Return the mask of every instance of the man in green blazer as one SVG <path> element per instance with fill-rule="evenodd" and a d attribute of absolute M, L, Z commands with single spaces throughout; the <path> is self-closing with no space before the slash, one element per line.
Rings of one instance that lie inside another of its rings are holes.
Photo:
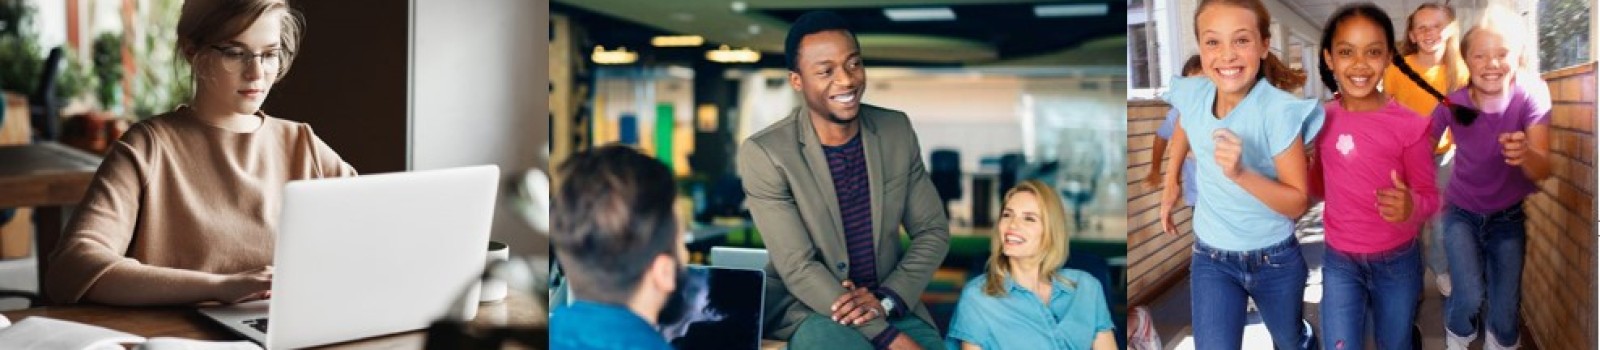
<path fill-rule="evenodd" d="M 791 28 L 785 46 L 791 86 L 801 94 L 805 103 L 785 118 L 748 138 L 739 149 L 737 161 L 749 208 L 769 250 L 766 337 L 789 341 L 790 349 L 943 349 L 941 337 L 920 297 L 948 250 L 948 218 L 923 163 L 917 138 L 905 113 L 859 103 L 866 81 L 859 46 L 842 18 L 829 12 L 811 12 L 800 17 Z M 900 246 L 901 228 L 911 237 L 909 246 Z"/>

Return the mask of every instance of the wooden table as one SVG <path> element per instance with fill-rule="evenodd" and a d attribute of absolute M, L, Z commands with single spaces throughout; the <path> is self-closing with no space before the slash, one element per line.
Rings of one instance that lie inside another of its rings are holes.
<path fill-rule="evenodd" d="M 33 144 L 9 146 L 0 146 L 0 207 L 75 205 L 81 200 L 99 165 L 102 157 L 52 142 L 42 142 Z"/>
<path fill-rule="evenodd" d="M 101 161 L 101 156 L 88 153 L 54 142 L 43 142 L 31 144 L 0 146 L 0 208 L 19 207 L 36 207 L 38 220 L 34 224 L 38 234 L 35 238 L 40 251 L 38 266 L 48 266 L 44 258 L 59 239 L 64 226 L 64 207 L 78 204 L 86 192 Z"/>
<path fill-rule="evenodd" d="M 222 341 L 244 340 L 244 339 L 198 313 L 194 307 L 119 307 L 96 305 L 70 305 L 66 306 L 51 306 L 0 313 L 15 323 L 29 316 L 40 316 L 94 325 L 129 333 L 143 337 L 174 337 L 203 340 Z M 490 328 L 498 324 L 506 326 L 546 326 L 548 322 L 546 306 L 528 295 L 511 292 L 504 301 L 480 305 L 477 317 L 472 323 L 473 327 Z M 426 339 L 424 331 L 418 330 L 363 339 L 321 347 L 325 349 L 421 349 Z"/>

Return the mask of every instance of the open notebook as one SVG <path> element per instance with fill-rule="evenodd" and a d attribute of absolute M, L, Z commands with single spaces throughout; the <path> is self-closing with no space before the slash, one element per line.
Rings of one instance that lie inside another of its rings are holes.
<path fill-rule="evenodd" d="M 133 349 L 156 350 L 234 350 L 261 349 L 257 344 L 248 341 L 218 342 L 166 337 L 146 338 L 102 327 L 75 322 L 35 316 L 25 318 L 13 325 L 5 317 L 0 317 L 0 349 L 54 349 L 115 350 L 125 349 L 124 345 L 137 345 Z"/>

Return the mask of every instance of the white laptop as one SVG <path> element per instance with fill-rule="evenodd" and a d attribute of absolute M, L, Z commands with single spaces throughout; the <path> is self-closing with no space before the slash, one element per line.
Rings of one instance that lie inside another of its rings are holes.
<path fill-rule="evenodd" d="M 284 200 L 276 239 L 272 299 L 223 307 L 202 308 L 199 312 L 269 349 L 302 348 L 424 328 L 442 317 L 464 318 L 476 310 L 476 304 L 462 296 L 479 292 L 467 289 L 483 273 L 499 178 L 496 165 L 289 182 L 284 189 Z"/>
<path fill-rule="evenodd" d="M 764 270 L 769 262 L 768 252 L 764 249 L 720 246 L 716 246 L 711 248 L 709 255 L 710 263 L 715 266 L 746 269 L 757 270 Z"/>

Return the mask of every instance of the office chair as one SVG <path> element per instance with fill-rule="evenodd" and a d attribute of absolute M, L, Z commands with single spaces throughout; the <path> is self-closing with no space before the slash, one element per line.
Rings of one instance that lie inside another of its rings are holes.
<path fill-rule="evenodd" d="M 999 185 L 996 192 L 996 196 L 1003 198 L 1005 192 L 1009 190 L 1020 182 L 1023 168 L 1026 164 L 1026 159 L 1024 155 L 1020 153 L 1009 153 L 1001 156 L 999 162 L 1000 167 L 998 183 Z"/>
<path fill-rule="evenodd" d="M 31 123 L 36 128 L 33 140 L 35 142 L 56 140 L 59 135 L 59 111 L 61 104 L 56 93 L 57 84 L 64 61 L 64 49 L 58 46 L 52 49 L 43 64 L 36 88 L 29 98 L 29 107 Z"/>
<path fill-rule="evenodd" d="M 948 208 L 948 203 L 961 198 L 962 193 L 960 183 L 961 175 L 959 151 L 948 149 L 936 149 L 930 154 L 929 176 L 946 208 Z"/>

